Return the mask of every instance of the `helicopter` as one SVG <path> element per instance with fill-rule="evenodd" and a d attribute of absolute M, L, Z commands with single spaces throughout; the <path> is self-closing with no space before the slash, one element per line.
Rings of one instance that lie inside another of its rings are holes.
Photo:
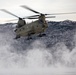
<path fill-rule="evenodd" d="M 38 15 L 35 15 L 24 17 L 23 18 L 19 17 L 12 13 L 4 9 L 1 10 L 3 11 L 13 16 L 14 16 L 19 19 L 18 21 L 18 25 L 16 26 L 16 30 L 15 31 L 16 35 L 15 39 L 19 39 L 17 38 L 28 36 L 27 40 L 28 38 L 28 40 L 33 38 L 30 37 L 32 36 L 30 35 L 39 34 L 39 37 L 41 37 L 45 35 L 47 35 L 42 33 L 46 31 L 45 30 L 48 28 L 48 24 L 45 19 L 48 18 L 55 18 L 55 16 L 46 16 L 49 15 L 56 15 L 69 14 L 75 14 L 76 12 L 64 13 L 58 13 L 48 14 L 44 14 L 34 10 L 24 5 L 21 6 L 21 7 L 29 10 L 37 14 Z M 25 20 L 23 19 L 38 19 L 33 22 L 26 24 Z"/>
<path fill-rule="evenodd" d="M 46 23 L 45 18 L 55 18 L 55 16 L 51 16 L 45 17 L 45 15 L 51 15 L 49 14 L 44 14 L 37 12 L 38 13 L 41 15 L 35 15 L 24 17 L 23 18 L 19 17 L 16 15 L 10 12 L 5 9 L 0 9 L 3 11 L 18 18 L 18 22 L 15 30 L 16 35 L 15 39 L 17 39 L 23 36 L 23 37 L 28 36 L 27 40 L 28 38 L 28 40 L 31 39 L 31 35 L 35 34 L 39 34 L 39 37 L 41 37 L 45 35 L 46 34 L 40 34 L 43 33 L 45 31 L 48 26 L 47 21 Z M 35 21 L 30 23 L 26 24 L 26 21 L 23 19 L 39 19 Z M 16 20 L 15 18 L 14 20 Z M 36 12 L 36 11 L 35 10 L 35 12 Z"/>

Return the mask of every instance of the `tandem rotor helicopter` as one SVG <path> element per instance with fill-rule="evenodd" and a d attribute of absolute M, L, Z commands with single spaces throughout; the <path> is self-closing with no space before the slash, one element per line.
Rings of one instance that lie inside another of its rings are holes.
<path fill-rule="evenodd" d="M 34 10 L 24 5 L 20 6 L 31 11 L 39 15 L 34 15 L 21 18 L 22 17 L 19 17 L 16 15 L 10 12 L 5 9 L 1 9 L 1 11 L 5 12 L 11 15 L 16 17 L 17 19 L 18 17 L 18 21 L 15 31 L 16 35 L 15 39 L 17 39 L 23 36 L 23 37 L 28 36 L 27 40 L 28 38 L 28 40 L 33 38 L 30 37 L 32 36 L 30 35 L 39 34 L 39 37 L 41 37 L 45 35 L 47 35 L 42 33 L 46 31 L 45 30 L 48 28 L 48 24 L 45 19 L 46 18 L 55 18 L 55 16 L 46 16 L 49 15 L 55 15 L 68 14 L 75 14 L 76 12 L 64 13 L 60 13 L 48 14 L 44 14 Z M 23 19 L 38 19 L 36 21 L 26 24 L 26 21 Z"/>

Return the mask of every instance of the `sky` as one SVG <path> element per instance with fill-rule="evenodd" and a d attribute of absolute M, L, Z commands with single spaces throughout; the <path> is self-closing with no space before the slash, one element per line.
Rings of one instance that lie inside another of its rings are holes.
<path fill-rule="evenodd" d="M 63 13 L 72 12 L 76 12 L 76 8 L 75 10 L 76 6 L 76 0 L 1 0 L 0 3 L 0 9 L 6 9 L 11 12 L 20 17 L 31 16 L 29 15 L 33 15 L 36 14 L 26 9 L 22 9 L 24 8 L 20 7 L 21 5 L 25 5 L 32 8 L 33 9 L 42 13 L 48 13 L 46 14 L 57 13 Z M 65 14 L 67 15 L 56 15 L 55 14 L 56 18 L 46 19 L 47 20 L 59 21 L 66 20 L 67 19 L 76 21 L 76 16 L 75 18 L 76 14 L 69 14 L 71 15 L 67 14 L 69 15 Z M 4 12 L 0 11 L 0 23 L 3 22 L 7 20 L 15 19 L 17 18 Z M 27 21 L 29 21 L 28 19 Z"/>

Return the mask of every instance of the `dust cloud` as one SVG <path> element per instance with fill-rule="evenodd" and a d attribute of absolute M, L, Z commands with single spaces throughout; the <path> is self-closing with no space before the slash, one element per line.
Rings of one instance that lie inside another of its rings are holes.
<path fill-rule="evenodd" d="M 19 43 L 19 42 L 13 39 L 12 40 L 12 36 L 13 36 L 15 35 L 10 36 L 9 34 L 11 34 L 11 33 L 10 31 L 8 35 L 9 35 L 8 37 L 6 34 L 6 38 L 4 34 L 0 33 L 1 37 L 0 35 L 0 75 L 74 75 L 76 74 L 75 69 L 76 71 L 76 47 L 71 51 L 68 49 L 67 48 L 64 43 L 65 42 L 60 42 L 56 44 L 52 47 L 50 48 L 46 48 L 45 44 L 42 41 L 38 40 L 33 41 L 29 46 L 31 46 L 31 48 L 27 48 L 26 50 L 21 50 L 23 49 L 19 47 L 20 49 L 18 52 L 18 48 L 13 47 L 13 44 L 17 43 L 18 45 Z M 75 34 L 74 40 L 76 40 L 76 36 Z M 24 44 L 25 46 L 25 43 Z"/>

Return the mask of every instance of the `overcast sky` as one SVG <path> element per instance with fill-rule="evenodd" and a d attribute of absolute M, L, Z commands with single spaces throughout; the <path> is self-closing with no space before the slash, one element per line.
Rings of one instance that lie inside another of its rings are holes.
<path fill-rule="evenodd" d="M 21 8 L 20 5 L 26 5 L 37 11 L 44 13 L 49 13 L 47 14 L 56 13 L 61 13 L 72 12 L 76 12 L 76 0 L 0 0 L 0 9 L 6 9 L 15 14 L 18 16 L 23 17 L 28 16 L 36 14 L 28 10 Z M 57 15 L 56 18 L 52 18 L 49 20 L 55 20 L 56 21 L 69 19 L 72 20 L 76 20 L 76 14 L 71 14 L 69 15 Z M 0 12 L 0 22 L 5 19 L 5 20 L 10 19 L 15 19 L 17 18 L 13 16 L 8 14 L 1 11 Z"/>

